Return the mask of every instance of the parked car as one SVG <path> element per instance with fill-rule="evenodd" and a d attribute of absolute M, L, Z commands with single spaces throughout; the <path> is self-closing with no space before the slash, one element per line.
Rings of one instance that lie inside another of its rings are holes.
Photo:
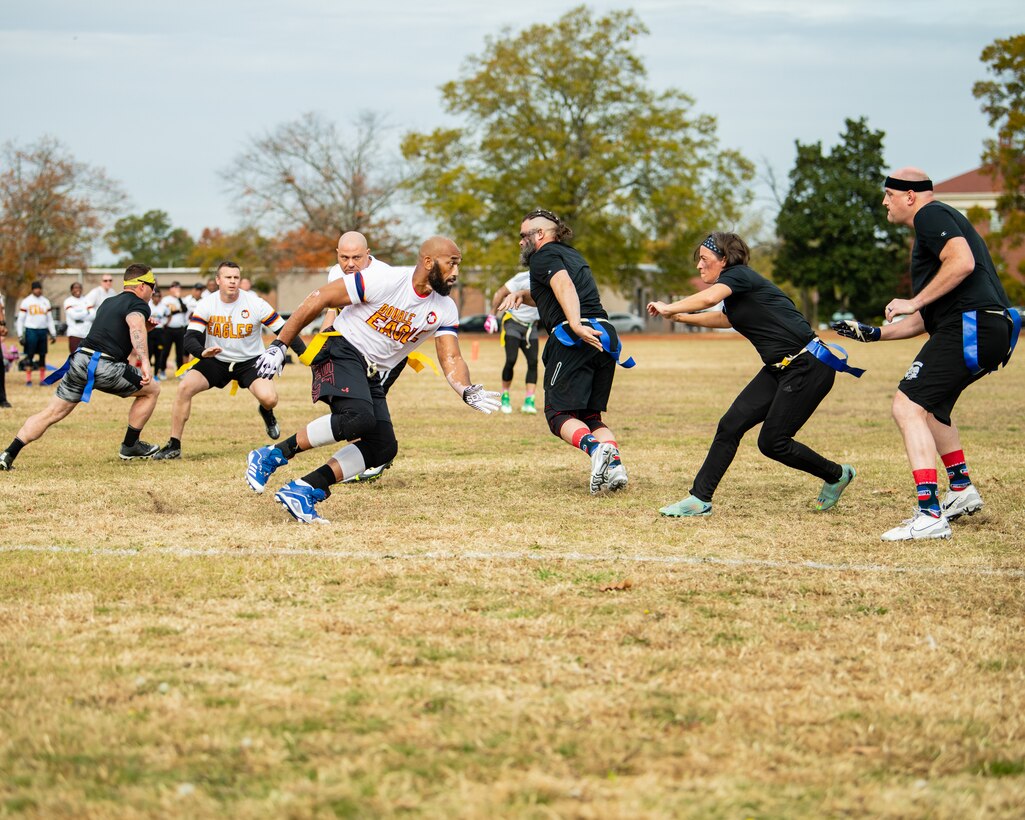
<path fill-rule="evenodd" d="M 487 315 L 482 313 L 464 316 L 459 318 L 459 329 L 461 333 L 485 333 L 484 325 Z"/>
<path fill-rule="evenodd" d="M 619 334 L 630 333 L 639 333 L 644 331 L 645 327 L 645 321 L 643 317 L 630 313 L 621 312 L 610 314 L 609 319 L 610 323 L 614 326 Z"/>

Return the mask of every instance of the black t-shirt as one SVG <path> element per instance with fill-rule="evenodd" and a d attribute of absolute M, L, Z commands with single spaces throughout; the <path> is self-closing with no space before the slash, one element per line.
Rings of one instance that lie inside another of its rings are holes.
<path fill-rule="evenodd" d="M 98 350 L 110 356 L 116 361 L 127 362 L 133 348 L 126 319 L 130 313 L 139 313 L 147 320 L 150 315 L 150 307 L 146 302 L 130 291 L 123 291 L 119 296 L 105 300 L 100 306 L 87 337 L 82 341 L 81 346 L 93 350 Z"/>
<path fill-rule="evenodd" d="M 1004 310 L 1010 305 L 985 242 L 964 215 L 945 203 L 933 201 L 919 210 L 914 219 L 915 241 L 912 253 L 911 266 L 913 293 L 918 294 L 931 281 L 941 266 L 940 255 L 947 241 L 954 237 L 963 237 L 967 242 L 975 260 L 975 268 L 957 287 L 924 308 L 921 312 L 927 331 L 931 333 L 940 325 L 952 319 L 960 320 L 961 313 L 972 310 Z"/>
<path fill-rule="evenodd" d="M 798 310 L 791 299 L 778 287 L 747 266 L 737 265 L 724 269 L 716 282 L 730 288 L 732 292 L 724 301 L 724 311 L 732 326 L 753 344 L 764 363 L 774 364 L 799 351 L 813 338 L 814 334 L 807 320 Z"/>
<path fill-rule="evenodd" d="M 565 321 L 566 317 L 550 285 L 552 276 L 562 270 L 566 270 L 577 292 L 581 318 L 609 318 L 600 301 L 598 289 L 588 264 L 581 254 L 573 248 L 558 242 L 549 242 L 530 256 L 530 291 L 540 314 L 541 321 L 549 333 L 558 325 Z"/>

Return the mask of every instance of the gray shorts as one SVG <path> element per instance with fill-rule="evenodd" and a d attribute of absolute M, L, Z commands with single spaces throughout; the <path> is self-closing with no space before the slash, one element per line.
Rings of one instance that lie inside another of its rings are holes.
<path fill-rule="evenodd" d="M 139 370 L 124 362 L 115 362 L 102 357 L 97 363 L 94 379 L 94 389 L 103 392 L 121 397 L 131 396 L 141 389 L 142 376 Z M 56 395 L 63 400 L 74 403 L 81 401 L 86 382 L 91 354 L 81 350 L 72 357 L 70 366 L 58 385 Z"/>

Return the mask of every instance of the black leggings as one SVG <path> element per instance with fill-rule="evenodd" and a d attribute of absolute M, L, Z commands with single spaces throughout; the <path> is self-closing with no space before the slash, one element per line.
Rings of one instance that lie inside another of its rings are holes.
<path fill-rule="evenodd" d="M 519 351 L 522 350 L 527 363 L 526 384 L 536 384 L 538 368 L 538 345 L 536 332 L 520 335 L 506 331 L 504 346 L 506 358 L 501 376 L 502 382 L 511 382 Z M 508 320 L 507 325 L 513 322 Z"/>
<path fill-rule="evenodd" d="M 781 371 L 765 365 L 737 397 L 720 421 L 710 449 L 694 481 L 690 493 L 702 501 L 711 502 L 716 489 L 735 456 L 739 443 L 746 432 L 761 421 L 762 427 L 758 439 L 759 450 L 765 455 L 785 465 L 808 473 L 826 482 L 837 482 L 842 474 L 842 467 L 793 439 L 831 389 L 836 375 L 835 371 L 806 352 Z"/>

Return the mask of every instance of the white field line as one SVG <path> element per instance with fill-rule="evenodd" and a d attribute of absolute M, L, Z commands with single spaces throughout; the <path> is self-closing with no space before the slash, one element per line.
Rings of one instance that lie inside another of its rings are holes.
<path fill-rule="evenodd" d="M 915 575 L 943 575 L 967 577 L 1025 577 L 1025 568 L 937 566 L 905 566 L 899 565 L 826 563 L 810 561 L 797 562 L 755 559 L 690 556 L 600 555 L 573 552 L 554 555 L 515 551 L 431 551 L 412 553 L 399 553 L 304 548 L 241 548 L 235 549 L 211 548 L 151 547 L 138 550 L 119 548 L 95 548 L 19 545 L 0 545 L 0 553 L 32 553 L 75 554 L 116 557 L 158 555 L 184 558 L 207 557 L 310 557 L 351 560 L 462 561 L 512 561 L 658 564 L 673 566 L 696 566 L 705 565 L 741 568 L 748 567 L 782 570 L 808 570 L 843 573 L 884 573 Z"/>

